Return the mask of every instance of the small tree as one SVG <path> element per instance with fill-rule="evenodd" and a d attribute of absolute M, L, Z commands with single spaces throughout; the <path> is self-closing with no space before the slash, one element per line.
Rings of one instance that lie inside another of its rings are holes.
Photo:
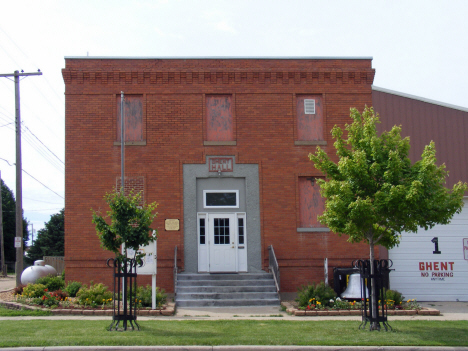
<path fill-rule="evenodd" d="M 408 137 L 401 139 L 401 127 L 394 126 L 390 132 L 385 132 L 378 136 L 376 125 L 380 121 L 373 109 L 366 107 L 362 115 L 355 109 L 351 109 L 352 124 L 345 126 L 348 133 L 347 139 L 342 138 L 343 130 L 336 126 L 332 129 L 332 136 L 336 140 L 334 144 L 339 161 L 335 163 L 319 146 L 315 154 L 309 154 L 309 158 L 314 162 L 316 168 L 325 174 L 327 180 L 318 180 L 322 196 L 326 198 L 325 211 L 318 219 L 336 233 L 349 235 L 349 242 L 365 242 L 369 244 L 371 274 L 374 275 L 374 246 L 378 244 L 389 249 L 399 244 L 399 236 L 403 231 L 416 232 L 420 226 L 427 230 L 437 224 L 447 224 L 455 213 L 459 213 L 463 206 L 463 196 L 468 184 L 459 182 L 450 191 L 444 187 L 447 172 L 444 165 L 436 166 L 435 147 L 433 142 L 425 147 L 421 160 L 412 165 L 408 155 L 410 146 Z M 375 284 L 371 281 L 371 297 L 370 302 L 373 316 L 377 315 L 377 302 Z M 371 329 L 380 329 L 378 322 L 371 325 Z"/>
<path fill-rule="evenodd" d="M 117 259 L 121 259 L 127 257 L 127 249 L 132 248 L 136 253 L 140 246 L 148 245 L 152 241 L 156 240 L 156 231 L 150 227 L 154 218 L 158 215 L 152 213 L 157 207 L 157 203 L 152 203 L 148 205 L 140 206 L 141 198 L 140 193 L 134 194 L 132 191 L 128 197 L 120 192 L 115 191 L 104 196 L 110 208 L 105 219 L 100 213 L 93 210 L 93 217 L 92 221 L 96 226 L 96 231 L 101 243 L 101 247 L 115 253 Z M 125 246 L 125 253 L 121 254 L 120 249 L 123 243 Z M 110 224 L 106 223 L 106 218 L 110 219 Z"/>

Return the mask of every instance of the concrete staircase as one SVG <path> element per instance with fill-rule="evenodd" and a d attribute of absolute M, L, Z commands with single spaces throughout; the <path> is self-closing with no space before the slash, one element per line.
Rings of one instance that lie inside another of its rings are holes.
<path fill-rule="evenodd" d="M 178 307 L 212 307 L 245 306 L 280 306 L 280 301 L 272 274 L 266 273 L 249 273 L 227 274 L 190 274 L 180 273 L 177 277 L 177 292 L 175 300 Z"/>

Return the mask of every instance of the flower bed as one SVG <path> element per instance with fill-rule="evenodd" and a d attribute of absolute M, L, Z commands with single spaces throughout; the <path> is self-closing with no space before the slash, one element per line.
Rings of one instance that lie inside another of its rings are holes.
<path fill-rule="evenodd" d="M 64 301 L 60 301 L 59 304 L 54 307 L 50 307 L 46 305 L 40 305 L 28 304 L 27 300 L 16 297 L 13 290 L 2 292 L 0 296 L 0 305 L 7 308 L 14 309 L 28 309 L 32 310 L 37 309 L 46 309 L 55 315 L 76 315 L 99 316 L 113 316 L 113 307 L 112 300 L 98 307 L 85 306 L 77 304 L 75 298 L 68 298 Z M 169 302 L 164 305 L 154 310 L 148 307 L 142 307 L 137 309 L 137 315 L 142 316 L 155 316 L 159 315 L 170 316 L 175 314 L 175 307 L 174 303 Z"/>
<path fill-rule="evenodd" d="M 330 309 L 326 308 L 314 309 L 301 309 L 296 306 L 291 302 L 282 302 L 282 304 L 285 308 L 287 313 L 291 314 L 295 316 L 361 316 L 361 309 L 341 309 Z M 424 316 L 433 315 L 440 315 L 440 311 L 435 309 L 425 308 L 420 308 L 418 309 L 401 309 L 387 310 L 387 315 L 426 315 Z"/>
<path fill-rule="evenodd" d="M 1 304 L 8 308 L 45 309 L 49 310 L 54 314 L 113 315 L 114 308 L 113 293 L 109 291 L 108 287 L 100 283 L 96 284 L 91 283 L 89 287 L 78 282 L 71 282 L 65 287 L 63 279 L 58 277 L 49 276 L 41 278 L 39 283 L 20 286 L 8 291 L 0 293 L 0 302 L 5 301 Z M 174 304 L 167 303 L 167 298 L 163 289 L 156 288 L 156 297 L 157 309 L 153 310 L 149 307 L 152 303 L 152 290 L 150 285 L 143 287 L 141 286 L 136 289 L 136 295 L 135 304 L 138 315 L 174 315 Z"/>

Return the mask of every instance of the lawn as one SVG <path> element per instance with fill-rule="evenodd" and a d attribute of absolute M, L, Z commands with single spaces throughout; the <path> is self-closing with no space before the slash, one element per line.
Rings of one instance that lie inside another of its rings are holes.
<path fill-rule="evenodd" d="M 358 330 L 359 322 L 353 321 L 322 321 L 315 319 L 296 321 L 270 320 L 239 320 L 183 321 L 151 320 L 140 321 L 141 331 L 111 332 L 106 330 L 111 321 L 95 320 L 42 320 L 0 320 L 0 347 L 37 346 L 35 347 L 56 346 L 155 345 L 331 345 L 408 346 L 468 346 L 468 321 L 391 321 L 394 332 L 370 332 L 366 330 Z"/>

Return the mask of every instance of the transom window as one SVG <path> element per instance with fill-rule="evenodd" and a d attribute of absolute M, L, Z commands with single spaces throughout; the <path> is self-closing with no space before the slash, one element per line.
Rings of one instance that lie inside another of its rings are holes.
<path fill-rule="evenodd" d="M 204 208 L 239 208 L 239 190 L 203 190 L 204 198 Z"/>

